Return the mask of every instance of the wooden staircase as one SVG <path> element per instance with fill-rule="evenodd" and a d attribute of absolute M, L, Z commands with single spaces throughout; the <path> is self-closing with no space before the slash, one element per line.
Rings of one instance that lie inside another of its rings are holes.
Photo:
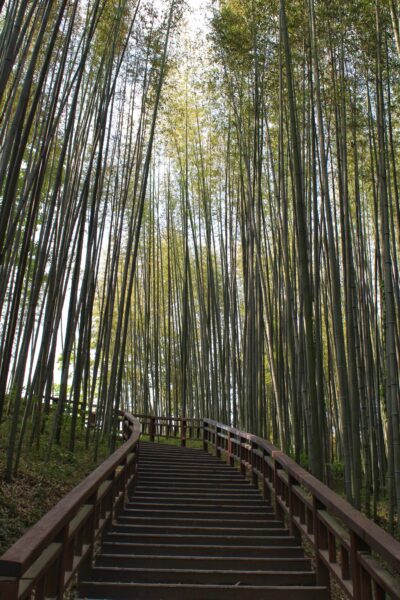
<path fill-rule="evenodd" d="M 140 442 L 138 476 L 133 495 L 105 537 L 89 578 L 79 584 L 80 598 L 97 599 L 220 600 L 224 598 L 246 600 L 315 600 L 328 598 L 327 588 L 316 586 L 316 580 L 310 559 L 305 558 L 302 547 L 275 516 L 271 507 L 262 498 L 260 492 L 233 467 L 203 451 L 150 442 Z"/>
<path fill-rule="evenodd" d="M 400 600 L 400 543 L 327 487 L 267 440 L 213 420 L 141 415 L 135 416 L 122 410 L 119 415 L 124 443 L 109 457 L 63 498 L 0 557 L 0 600 L 66 600 L 78 581 L 81 598 L 100 599 L 198 599 L 283 600 L 329 598 L 332 584 L 337 585 L 348 600 Z M 153 442 L 158 436 L 179 441 L 182 447 L 140 441 L 141 432 Z M 184 448 L 188 439 L 201 442 L 205 451 Z M 300 545 L 304 539 L 312 556 L 312 568 Z M 264 498 L 272 498 L 275 514 Z"/>

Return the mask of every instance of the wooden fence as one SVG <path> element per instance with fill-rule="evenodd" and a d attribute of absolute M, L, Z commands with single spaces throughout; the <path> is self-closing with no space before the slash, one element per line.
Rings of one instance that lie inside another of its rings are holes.
<path fill-rule="evenodd" d="M 137 414 L 133 416 L 141 421 L 142 433 L 149 436 L 150 440 L 155 442 L 156 438 L 163 437 L 179 440 L 182 447 L 186 446 L 186 440 L 192 440 L 203 441 L 203 419 L 185 418 L 152 416 Z"/>

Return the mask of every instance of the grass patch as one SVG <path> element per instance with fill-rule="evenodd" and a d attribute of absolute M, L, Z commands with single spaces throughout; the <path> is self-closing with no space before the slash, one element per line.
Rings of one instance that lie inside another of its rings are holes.
<path fill-rule="evenodd" d="M 181 442 L 180 438 L 160 436 L 155 436 L 155 442 L 164 444 L 177 446 L 181 446 Z M 191 440 L 187 439 L 186 442 L 186 447 L 189 448 L 199 449 L 203 449 L 203 440 Z M 145 434 L 142 434 L 140 439 L 144 441 L 150 441 L 149 435 Z"/>

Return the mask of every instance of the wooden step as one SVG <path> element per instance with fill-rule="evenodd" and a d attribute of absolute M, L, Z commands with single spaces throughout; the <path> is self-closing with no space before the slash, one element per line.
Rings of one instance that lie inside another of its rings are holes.
<path fill-rule="evenodd" d="M 197 570 L 176 568 L 162 569 L 152 564 L 152 568 L 95 567 L 92 571 L 92 580 L 106 582 L 140 582 L 151 583 L 155 581 L 159 583 L 178 583 L 228 585 L 294 585 L 315 585 L 315 574 L 311 572 L 295 572 L 265 571 L 261 570 L 255 571 L 240 571 L 212 569 L 201 569 Z"/>
<path fill-rule="evenodd" d="M 140 466 L 150 464 L 156 467 L 170 466 L 186 467 L 189 465 L 207 465 L 210 467 L 214 466 L 218 468 L 223 467 L 227 467 L 231 468 L 231 465 L 228 465 L 217 458 L 207 457 L 207 455 L 203 456 L 181 456 L 168 454 L 150 455 L 151 454 L 145 455 L 140 452 Z"/>
<path fill-rule="evenodd" d="M 147 499 L 136 500 L 126 503 L 125 510 L 131 510 L 158 511 L 158 510 L 178 512 L 180 513 L 189 511 L 198 512 L 227 512 L 237 514 L 237 513 L 248 514 L 251 512 L 254 514 L 274 514 L 272 507 L 265 503 L 261 502 L 257 504 L 237 503 L 232 503 L 222 502 L 218 503 L 212 500 L 208 501 L 204 501 L 193 499 L 186 502 L 179 503 L 168 499 L 160 499 L 156 502 L 153 498 L 147 497 Z"/>
<path fill-rule="evenodd" d="M 81 598 L 94 599 L 121 599 L 150 600 L 198 600 L 308 600 L 328 600 L 327 588 L 314 586 L 255 586 L 239 585 L 228 585 L 224 586 L 212 585 L 141 583 L 81 582 L 80 587 Z"/>
<path fill-rule="evenodd" d="M 164 543 L 179 544 L 221 545 L 246 546 L 260 546 L 271 545 L 288 547 L 296 544 L 295 537 L 289 536 L 286 530 L 282 534 L 275 529 L 271 535 L 253 535 L 239 534 L 236 529 L 235 534 L 220 534 L 216 535 L 208 534 L 199 534 L 193 535 L 184 532 L 177 533 L 159 532 L 161 531 L 143 533 L 129 532 L 122 526 L 115 526 L 113 531 L 107 534 L 106 539 L 120 542 L 153 544 L 156 545 Z"/>
<path fill-rule="evenodd" d="M 118 554 L 122 556 L 135 556 L 144 555 L 149 556 L 158 555 L 161 553 L 170 556 L 182 555 L 190 557 L 198 556 L 208 558 L 218 556 L 222 557 L 271 558 L 302 558 L 304 555 L 303 549 L 299 546 L 279 546 L 275 544 L 270 546 L 230 545 L 222 545 L 218 544 L 212 545 L 159 543 L 156 545 L 152 543 L 131 543 L 118 541 L 114 538 L 115 534 L 111 533 L 106 536 L 106 540 L 102 545 L 102 554 L 98 556 L 100 560 L 111 554 Z"/>
<path fill-rule="evenodd" d="M 190 472 L 171 475 L 159 472 L 161 473 L 139 473 L 138 481 L 143 482 L 141 481 L 151 482 L 156 481 L 166 485 L 175 484 L 183 481 L 188 482 L 194 481 L 204 483 L 202 482 L 221 483 L 231 483 L 235 485 L 243 485 L 247 486 L 252 485 L 238 474 L 233 474 L 227 473 L 215 474 L 205 473 L 203 474 Z"/>
<path fill-rule="evenodd" d="M 153 460 L 158 459 L 161 461 L 165 461 L 168 459 L 186 461 L 197 461 L 213 463 L 224 463 L 218 457 L 208 454 L 201 450 L 191 450 L 186 448 L 170 450 L 172 449 L 162 450 L 151 450 L 139 448 L 139 455 L 141 459 Z"/>
<path fill-rule="evenodd" d="M 172 534 L 184 533 L 186 535 L 207 535 L 219 537 L 234 535 L 242 535 L 248 537 L 257 536 L 280 535 L 284 536 L 289 534 L 287 528 L 272 527 L 236 527 L 232 526 L 228 527 L 223 526 L 219 527 L 197 525 L 163 525 L 163 526 L 151 524 L 129 524 L 125 522 L 118 522 L 115 526 L 115 531 L 124 531 L 132 533 L 154 533 L 158 532 Z"/>
<path fill-rule="evenodd" d="M 259 490 L 254 487 L 250 486 L 238 488 L 234 487 L 231 489 L 219 488 L 219 486 L 214 486 L 210 489 L 203 486 L 197 486 L 197 489 L 193 490 L 186 490 L 177 489 L 173 486 L 166 487 L 161 485 L 156 486 L 152 486 L 152 494 L 175 497 L 188 497 L 191 495 L 200 498 L 216 499 L 223 497 L 231 496 L 232 498 L 237 497 L 243 500 L 247 498 L 260 501 L 261 497 Z M 145 494 L 149 486 L 138 482 L 135 487 L 135 497 Z"/>
<path fill-rule="evenodd" d="M 223 491 L 236 491 L 253 489 L 250 483 L 239 480 L 237 483 L 231 480 L 219 480 L 215 481 L 209 480 L 202 480 L 194 477 L 180 480 L 162 479 L 155 479 L 147 480 L 138 478 L 137 489 L 141 489 L 154 490 L 162 488 L 166 490 L 171 489 L 175 491 L 182 490 L 193 491 L 201 494 L 208 491 L 212 493 L 217 485 L 219 493 Z"/>
<path fill-rule="evenodd" d="M 144 525 L 165 527 L 178 526 L 188 528 L 200 528 L 237 529 L 269 529 L 274 528 L 282 529 L 284 524 L 275 518 L 267 519 L 255 519 L 252 515 L 248 515 L 248 519 L 230 518 L 223 516 L 212 518 L 208 516 L 196 517 L 191 512 L 179 517 L 164 515 L 166 516 L 129 515 L 128 511 L 124 514 L 119 516 L 117 520 L 118 524 L 126 524 L 130 526 Z"/>
<path fill-rule="evenodd" d="M 167 556 L 169 555 L 141 555 L 119 554 L 111 553 L 113 554 L 100 554 L 96 561 L 96 566 L 130 568 L 147 568 L 150 564 L 153 569 L 177 569 L 202 570 L 261 571 L 288 572 L 293 571 L 300 572 L 311 571 L 311 559 L 294 557 L 287 558 L 283 557 L 261 557 L 227 557 L 223 556 L 211 557 L 203 557 L 179 555 Z"/>
<path fill-rule="evenodd" d="M 171 464 L 170 460 L 163 463 L 159 461 L 141 460 L 138 466 L 138 473 L 151 473 L 168 472 L 168 474 L 187 472 L 191 470 L 191 466 L 181 461 L 176 461 Z M 199 464 L 197 461 L 194 466 L 199 472 L 214 473 L 230 473 L 241 476 L 235 468 L 220 462 L 212 463 L 205 462 L 204 464 Z"/>
<path fill-rule="evenodd" d="M 219 497 L 212 496 L 208 497 L 189 496 L 185 495 L 172 496 L 169 494 L 161 494 L 156 497 L 147 495 L 140 493 L 136 490 L 134 498 L 125 505 L 128 507 L 143 505 L 149 505 L 153 504 L 158 505 L 170 504 L 170 505 L 182 507 L 182 511 L 185 507 L 202 506 L 207 507 L 211 506 L 218 507 L 228 507 L 232 509 L 247 510 L 252 510 L 261 507 L 265 507 L 270 510 L 273 510 L 266 502 L 258 497 L 243 498 L 234 496 L 230 497 L 223 496 Z"/>
<path fill-rule="evenodd" d="M 147 468 L 153 470 L 162 471 L 163 469 L 170 470 L 187 470 L 193 468 L 199 468 L 204 469 L 209 468 L 219 472 L 225 472 L 229 473 L 233 471 L 233 468 L 217 460 L 211 462 L 203 459 L 191 459 L 167 458 L 163 460 L 147 458 L 145 458 L 138 463 L 138 468 L 143 471 Z"/>
<path fill-rule="evenodd" d="M 172 497 L 178 497 L 183 495 L 209 499 L 216 498 L 238 497 L 245 499 L 253 496 L 259 499 L 260 497 L 260 493 L 257 489 L 249 487 L 239 489 L 233 486 L 229 488 L 225 487 L 221 489 L 218 485 L 218 490 L 214 491 L 212 487 L 206 488 L 203 486 L 196 485 L 192 486 L 183 486 L 179 489 L 171 484 L 169 488 L 162 486 L 151 486 L 139 483 L 135 489 L 135 493 L 139 494 L 142 493 L 155 497 L 159 495 L 164 496 L 168 494 Z"/>
<path fill-rule="evenodd" d="M 183 517 L 198 518 L 205 518 L 215 520 L 227 518 L 232 518 L 249 521 L 248 520 L 265 518 L 269 520 L 275 518 L 272 509 L 264 508 L 257 508 L 244 512 L 235 506 L 233 510 L 228 507 L 187 507 L 187 506 L 177 509 L 175 505 L 154 505 L 134 503 L 124 509 L 124 516 L 141 516 L 171 518 Z"/>

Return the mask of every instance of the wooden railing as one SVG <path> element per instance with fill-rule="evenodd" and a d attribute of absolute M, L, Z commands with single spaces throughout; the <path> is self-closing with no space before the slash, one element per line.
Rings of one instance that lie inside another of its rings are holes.
<path fill-rule="evenodd" d="M 180 441 L 181 446 L 186 446 L 186 440 L 194 440 L 203 441 L 203 419 L 188 418 L 151 416 L 139 414 L 135 414 L 134 417 L 140 420 L 142 427 L 142 433 L 149 436 L 150 441 L 155 441 L 156 438 L 163 437 L 181 440 Z"/>
<path fill-rule="evenodd" d="M 128 413 L 121 413 L 125 443 L 61 500 L 34 526 L 25 533 L 0 559 L 0 600 L 24 600 L 32 597 L 36 600 L 42 600 L 49 597 L 62 600 L 66 588 L 76 577 L 81 578 L 90 573 L 93 555 L 102 535 L 122 509 L 126 495 L 131 491 L 135 482 L 140 431 L 140 423 Z"/>
<path fill-rule="evenodd" d="M 272 444 L 258 437 L 210 420 L 204 420 L 204 449 L 224 457 L 233 465 L 239 467 L 242 474 L 250 477 L 255 485 L 261 488 L 266 499 L 271 500 L 279 518 L 286 519 L 292 535 L 299 539 L 303 537 L 311 544 L 314 554 L 318 584 L 329 587 L 333 577 L 348 597 L 357 600 L 377 600 L 400 599 L 400 543 L 354 508 L 346 501 L 306 471 Z"/>

